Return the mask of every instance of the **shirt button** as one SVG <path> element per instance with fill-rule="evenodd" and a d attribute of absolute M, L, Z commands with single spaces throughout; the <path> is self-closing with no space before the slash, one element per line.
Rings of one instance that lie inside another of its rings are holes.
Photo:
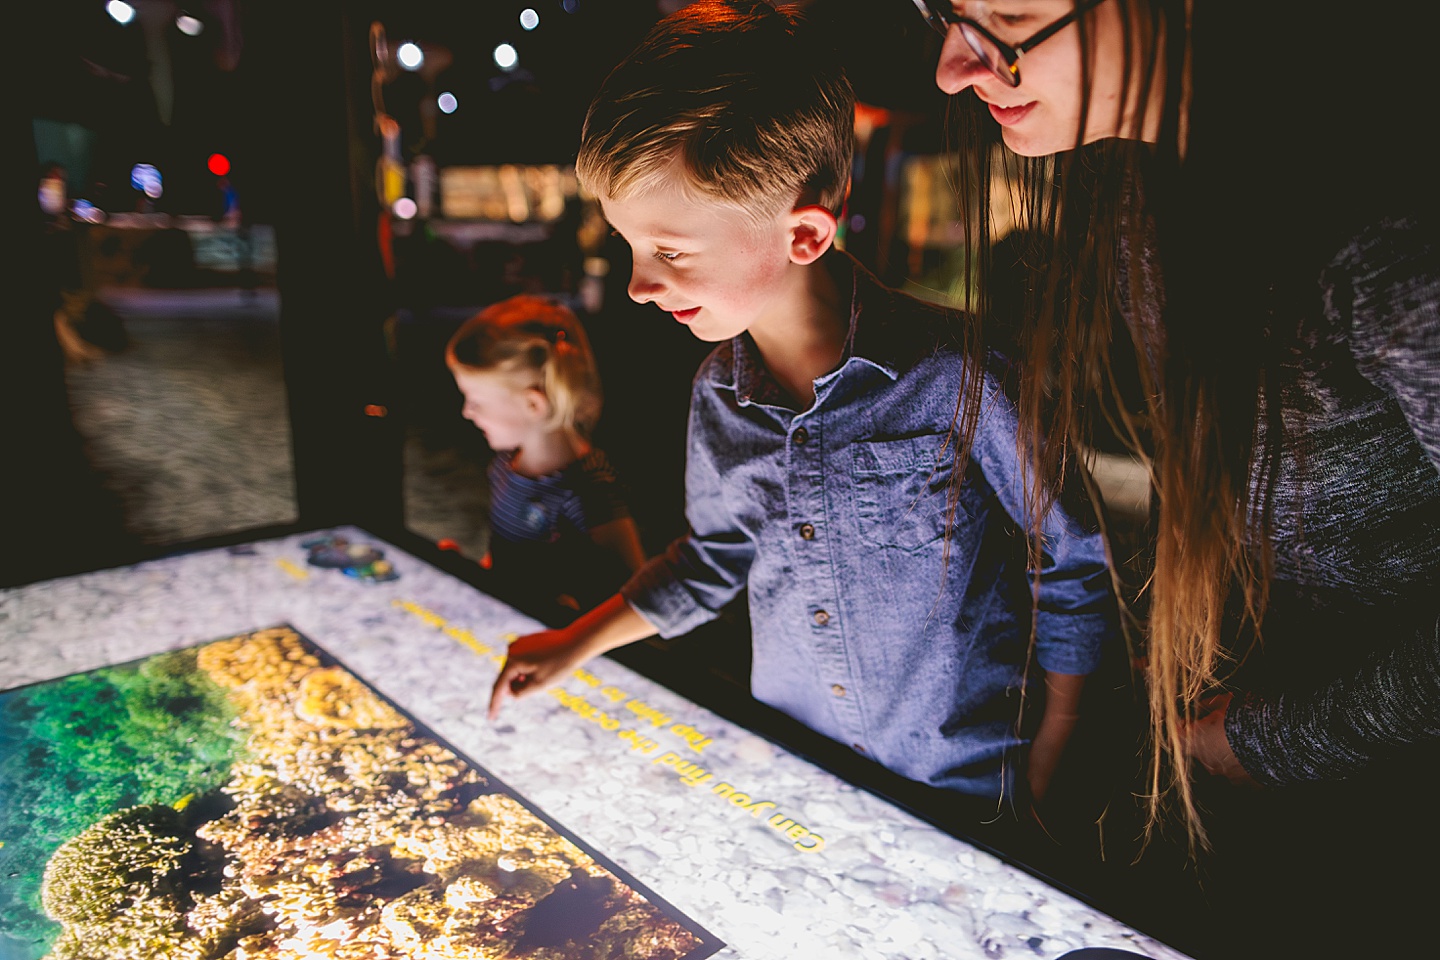
<path fill-rule="evenodd" d="M 794 431 L 793 436 L 794 443 L 798 445 L 804 445 L 808 440 L 808 431 L 803 426 Z"/>
<path fill-rule="evenodd" d="M 837 697 L 844 697 L 846 694 L 846 688 L 842 685 L 838 684 L 834 684 L 831 689 L 833 694 Z"/>
<path fill-rule="evenodd" d="M 808 541 L 813 539 L 815 535 L 815 528 L 813 524 L 805 523 L 800 526 L 799 531 L 801 538 Z"/>
<path fill-rule="evenodd" d="M 818 625 L 824 625 L 828 623 L 830 616 L 826 610 L 817 610 L 813 615 L 814 622 Z"/>

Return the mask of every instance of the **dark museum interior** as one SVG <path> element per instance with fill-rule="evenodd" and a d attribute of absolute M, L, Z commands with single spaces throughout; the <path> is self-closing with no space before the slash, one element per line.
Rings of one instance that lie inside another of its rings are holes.
<path fill-rule="evenodd" d="M 10 157 L 5 192 L 7 316 L 0 372 L 6 415 L 0 439 L 0 638 L 6 631 L 5 593 L 80 574 L 344 525 L 360 528 L 546 624 L 551 616 L 499 588 L 488 570 L 490 447 L 462 412 L 462 396 L 446 366 L 446 341 L 478 309 L 523 292 L 557 297 L 580 317 L 600 368 L 605 404 L 594 436 L 624 480 L 647 557 L 684 534 L 687 405 L 695 372 L 713 346 L 627 294 L 631 254 L 575 180 L 574 163 L 587 103 L 606 75 L 656 21 L 688 0 L 307 0 L 293 4 L 254 0 L 48 0 L 12 10 Z M 685 637 L 634 644 L 609 656 L 668 689 L 1177 950 L 1217 960 L 1230 956 L 1207 921 L 1213 904 L 1188 865 L 1184 836 L 1159 836 L 1140 857 L 1139 791 L 1106 754 L 1087 758 L 1119 785 L 1103 853 L 1087 842 L 1046 845 L 945 792 L 906 780 L 751 698 L 749 620 L 743 599 Z M 802 5 L 824 24 L 857 92 L 855 170 L 835 241 L 887 285 L 933 303 L 963 307 L 966 284 L 947 143 L 946 101 L 933 72 L 942 42 L 906 0 L 810 0 Z M 1121 549 L 1133 548 L 1151 509 L 1146 472 L 1130 456 L 1101 451 L 1093 472 Z M 1108 664 L 1110 722 L 1123 738 L 1139 728 L 1128 664 Z"/>

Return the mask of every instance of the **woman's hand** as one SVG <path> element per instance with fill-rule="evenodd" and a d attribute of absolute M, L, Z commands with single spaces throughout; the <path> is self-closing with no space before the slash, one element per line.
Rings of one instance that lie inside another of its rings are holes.
<path fill-rule="evenodd" d="M 1225 718 L 1233 695 L 1228 692 L 1201 702 L 1201 714 L 1181 727 L 1182 744 L 1185 756 L 1199 763 L 1210 775 L 1223 777 L 1233 785 L 1258 789 L 1260 785 L 1242 767 L 1230 746 L 1225 733 Z"/>

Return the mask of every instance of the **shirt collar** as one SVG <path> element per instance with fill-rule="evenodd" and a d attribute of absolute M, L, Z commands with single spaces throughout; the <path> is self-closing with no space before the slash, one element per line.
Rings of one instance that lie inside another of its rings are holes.
<path fill-rule="evenodd" d="M 856 363 L 875 368 L 893 381 L 922 354 L 916 348 L 923 341 L 933 345 L 934 340 L 919 340 L 912 334 L 928 328 L 933 339 L 934 328 L 916 319 L 916 312 L 938 313 L 942 309 L 921 303 L 886 287 L 850 254 L 833 249 L 820 262 L 832 272 L 838 290 L 851 290 L 849 328 L 842 358 L 836 369 L 818 379 L 817 384 L 841 376 Z M 729 362 L 720 364 L 714 383 L 735 390 L 739 404 L 782 404 L 786 402 L 784 392 L 767 372 L 752 338 L 745 332 L 721 348 L 729 351 Z M 897 307 L 904 302 L 907 323 L 897 324 Z"/>

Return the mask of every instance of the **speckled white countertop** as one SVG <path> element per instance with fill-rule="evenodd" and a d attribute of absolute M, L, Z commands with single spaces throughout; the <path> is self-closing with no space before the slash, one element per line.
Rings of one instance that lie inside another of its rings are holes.
<path fill-rule="evenodd" d="M 273 625 L 289 624 L 587 843 L 729 945 L 716 956 L 757 960 L 808 958 L 1055 958 L 1081 947 L 1115 947 L 1160 960 L 1186 956 L 813 765 L 606 658 L 594 662 L 553 693 L 508 705 L 500 723 L 488 723 L 483 711 L 507 634 L 530 632 L 540 625 L 471 587 L 362 530 L 341 527 L 335 534 L 382 549 L 400 577 L 373 583 L 309 565 L 302 535 L 201 552 L 0 591 L 0 689 L 51 679 Z"/>

